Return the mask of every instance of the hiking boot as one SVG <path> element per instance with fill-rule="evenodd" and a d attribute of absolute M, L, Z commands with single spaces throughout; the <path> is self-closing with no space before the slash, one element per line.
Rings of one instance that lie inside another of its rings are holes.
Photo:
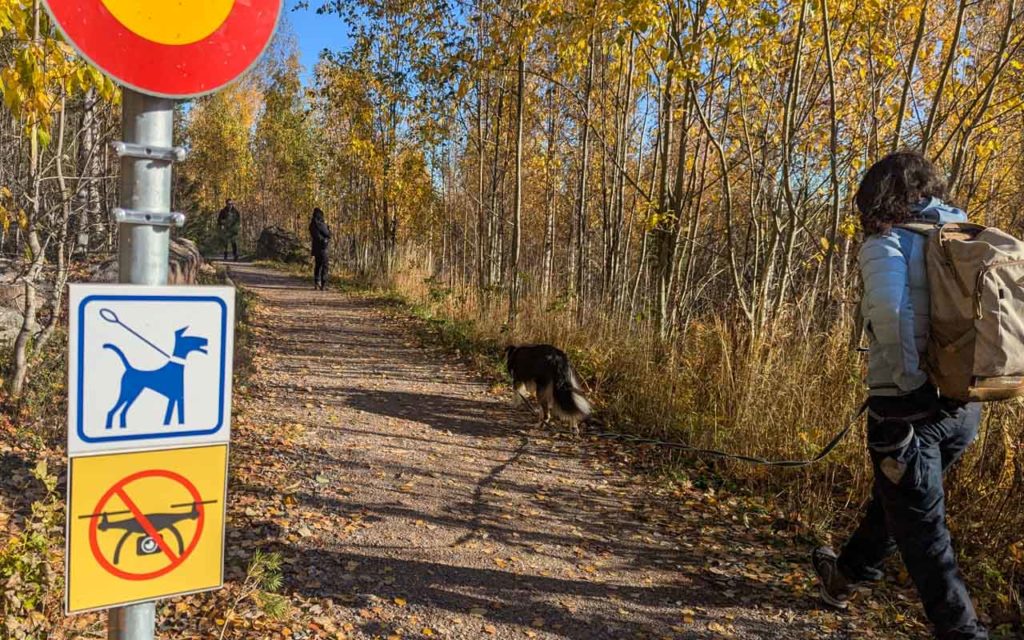
<path fill-rule="evenodd" d="M 851 592 L 851 583 L 842 574 L 837 565 L 837 557 L 833 549 L 826 546 L 815 548 L 812 554 L 812 563 L 819 580 L 820 587 L 819 591 L 821 599 L 828 605 L 838 609 L 846 609 Z"/>

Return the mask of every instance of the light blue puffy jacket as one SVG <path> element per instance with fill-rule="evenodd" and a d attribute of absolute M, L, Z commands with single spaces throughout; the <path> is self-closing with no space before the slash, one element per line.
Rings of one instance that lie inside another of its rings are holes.
<path fill-rule="evenodd" d="M 928 339 L 929 323 L 929 298 L 927 274 L 924 256 L 926 237 L 897 227 L 888 233 L 869 236 L 860 249 L 859 260 L 864 288 L 862 307 L 864 326 L 869 342 L 868 384 L 870 396 L 898 396 L 913 392 L 929 379 L 920 366 Z M 939 224 L 967 221 L 966 213 L 933 197 L 914 208 L 916 220 Z"/>

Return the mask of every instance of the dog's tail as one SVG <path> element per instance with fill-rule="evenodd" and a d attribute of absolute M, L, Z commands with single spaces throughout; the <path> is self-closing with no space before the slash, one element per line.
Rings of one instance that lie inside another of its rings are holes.
<path fill-rule="evenodd" d="M 565 417 L 579 419 L 584 419 L 591 414 L 591 405 L 583 395 L 574 371 L 566 359 L 559 358 L 557 364 L 553 390 L 556 412 Z"/>
<path fill-rule="evenodd" d="M 109 343 L 103 345 L 103 348 L 112 350 L 116 354 L 119 356 L 123 363 L 125 369 L 130 369 L 132 368 L 124 353 L 120 348 L 113 344 Z"/>

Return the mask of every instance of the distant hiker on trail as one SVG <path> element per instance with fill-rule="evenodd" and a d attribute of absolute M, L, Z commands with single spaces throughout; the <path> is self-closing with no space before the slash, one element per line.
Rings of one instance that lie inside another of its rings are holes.
<path fill-rule="evenodd" d="M 331 233 L 325 221 L 323 211 L 319 208 L 314 208 L 309 227 L 311 239 L 311 248 L 315 263 L 314 268 L 314 285 L 316 289 L 322 290 L 326 288 L 328 273 L 328 252 Z"/>
<path fill-rule="evenodd" d="M 882 580 L 884 562 L 898 550 L 916 586 L 936 637 L 945 640 L 975 640 L 988 638 L 988 633 L 979 621 L 959 569 L 946 523 L 943 474 L 977 437 L 981 406 L 941 396 L 922 369 L 930 328 L 929 283 L 925 260 L 926 236 L 896 225 L 918 222 L 940 225 L 967 220 L 963 211 L 944 203 L 946 185 L 934 166 L 920 154 L 902 151 L 885 157 L 870 168 L 860 184 L 855 199 L 866 238 L 858 256 L 865 290 L 861 307 L 869 342 L 868 385 L 868 447 L 874 470 L 873 494 L 858 526 L 838 556 L 828 546 L 815 549 L 811 559 L 820 581 L 822 599 L 833 607 L 846 608 L 853 585 Z"/>
<path fill-rule="evenodd" d="M 221 239 L 224 244 L 224 260 L 226 261 L 228 257 L 228 250 L 231 249 L 233 258 L 236 262 L 238 258 L 237 240 L 240 230 L 240 212 L 235 206 L 231 198 L 227 199 L 225 207 L 220 210 L 217 219 L 217 224 Z"/>

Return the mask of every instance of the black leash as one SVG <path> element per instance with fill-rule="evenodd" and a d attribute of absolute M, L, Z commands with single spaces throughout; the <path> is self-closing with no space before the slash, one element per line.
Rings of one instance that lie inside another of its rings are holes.
<path fill-rule="evenodd" d="M 666 441 L 619 433 L 609 432 L 601 432 L 587 434 L 600 439 L 617 441 L 635 444 L 656 445 L 685 451 L 699 455 L 710 456 L 734 460 L 771 467 L 796 468 L 808 466 L 820 461 L 829 455 L 847 435 L 867 409 L 867 401 L 865 400 L 843 429 L 836 434 L 820 452 L 810 459 L 802 460 L 772 460 L 760 457 L 737 454 L 715 450 L 695 447 L 678 442 Z"/>

